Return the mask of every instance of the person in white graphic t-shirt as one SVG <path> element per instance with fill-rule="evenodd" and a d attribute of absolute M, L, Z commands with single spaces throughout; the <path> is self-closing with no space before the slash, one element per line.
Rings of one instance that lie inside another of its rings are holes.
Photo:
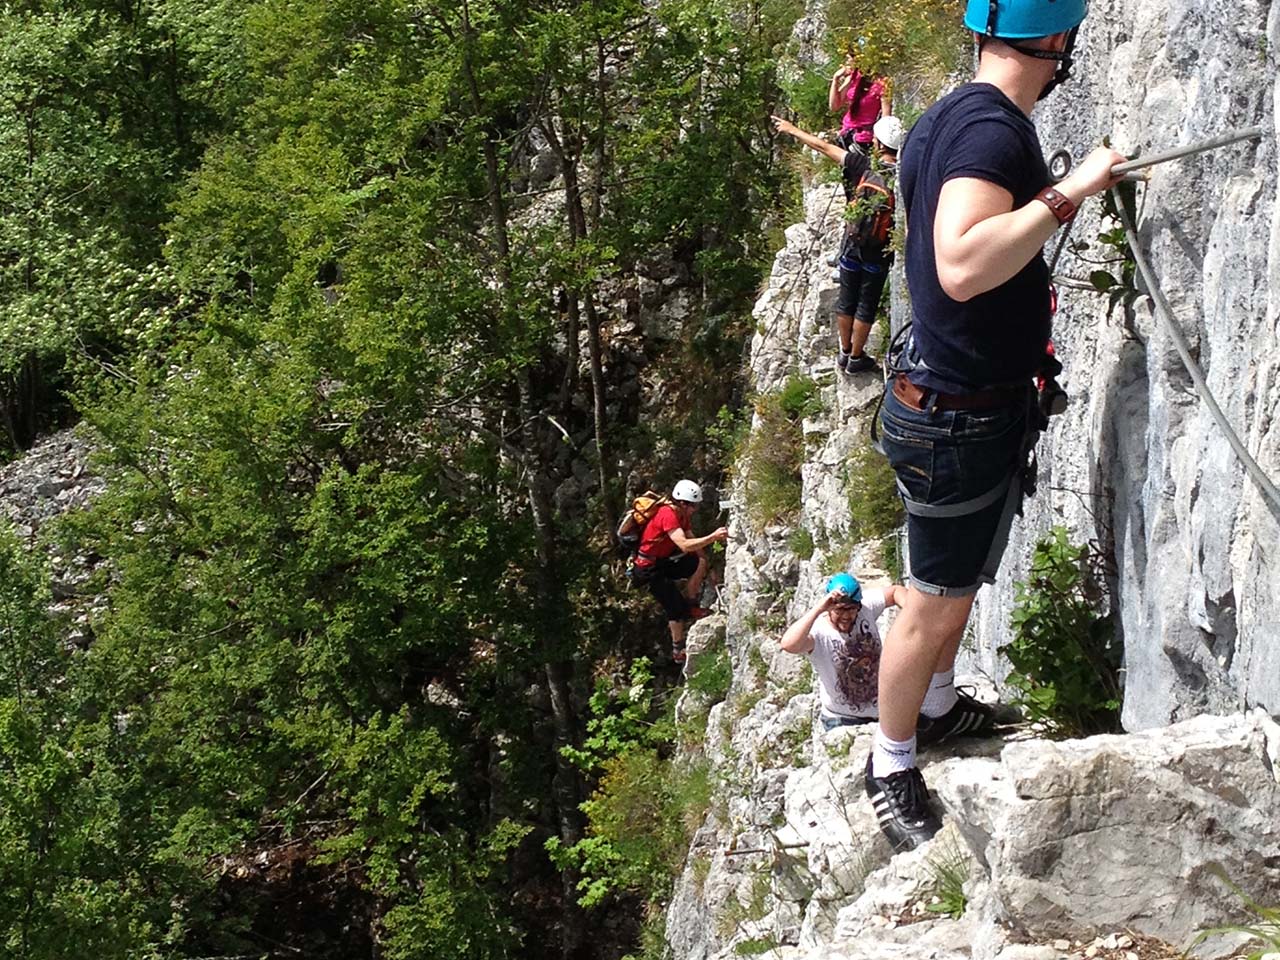
<path fill-rule="evenodd" d="M 881 642 L 875 621 L 887 606 L 899 606 L 907 594 L 904 587 L 892 584 L 883 590 L 869 589 L 864 593 L 856 578 L 848 573 L 837 573 L 828 580 L 824 596 L 806 613 L 788 627 L 779 644 L 788 653 L 808 656 L 819 678 L 821 701 L 820 720 L 827 731 L 839 726 L 869 723 L 878 719 L 878 683 Z"/>

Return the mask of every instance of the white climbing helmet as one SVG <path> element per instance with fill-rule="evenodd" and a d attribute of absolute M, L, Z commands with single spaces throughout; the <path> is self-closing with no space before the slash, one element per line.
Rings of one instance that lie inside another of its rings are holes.
<path fill-rule="evenodd" d="M 882 116 L 875 123 L 873 127 L 873 136 L 886 148 L 895 152 L 899 150 L 905 137 L 905 131 L 901 120 L 895 116 Z"/>
<path fill-rule="evenodd" d="M 703 498 L 701 489 L 698 484 L 690 480 L 685 479 L 677 482 L 672 490 L 672 500 L 696 504 L 701 504 Z"/>

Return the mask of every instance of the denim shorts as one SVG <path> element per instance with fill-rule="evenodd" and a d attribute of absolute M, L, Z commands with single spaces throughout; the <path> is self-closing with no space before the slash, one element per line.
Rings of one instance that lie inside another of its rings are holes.
<path fill-rule="evenodd" d="M 825 733 L 842 726 L 858 726 L 877 723 L 876 718 L 852 717 L 838 717 L 820 712 L 819 718 Z"/>
<path fill-rule="evenodd" d="M 1030 407 L 1024 402 L 989 410 L 914 410 L 895 397 L 890 383 L 881 412 L 882 445 L 902 489 L 912 501 L 932 505 L 959 504 L 995 490 L 1005 479 L 1013 477 L 1008 493 L 978 511 L 955 517 L 923 517 L 908 512 L 908 551 L 912 587 L 936 596 L 966 596 L 975 593 L 982 583 L 992 583 L 1007 542 L 1012 515 L 1021 503 L 1020 465 Z"/>

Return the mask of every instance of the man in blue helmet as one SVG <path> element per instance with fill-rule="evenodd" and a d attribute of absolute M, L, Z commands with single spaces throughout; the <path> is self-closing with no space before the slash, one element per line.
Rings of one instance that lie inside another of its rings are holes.
<path fill-rule="evenodd" d="M 929 738 L 990 730 L 992 709 L 956 692 L 951 681 L 955 658 L 978 586 L 993 581 L 1021 495 L 1023 470 L 1034 439 L 1032 379 L 1043 362 L 1050 331 L 1049 279 L 1041 248 L 1084 200 L 1114 183 L 1110 168 L 1126 158 L 1108 149 L 1096 149 L 1065 179 L 1053 187 L 1030 114 L 1034 104 L 1067 77 L 1076 31 L 1086 15 L 1086 0 L 969 0 L 964 21 L 980 43 L 976 78 L 930 107 L 913 126 L 901 153 L 899 191 L 907 216 L 907 275 L 913 311 L 912 341 L 887 392 L 881 416 L 883 443 L 907 508 L 911 581 L 906 604 L 887 638 L 879 678 L 880 721 L 866 771 L 866 788 L 881 826 L 896 849 L 913 848 L 933 835 L 940 825 L 916 762 L 917 716 L 924 703 L 932 704 Z"/>
<path fill-rule="evenodd" d="M 838 726 L 871 723 L 878 717 L 878 678 L 881 643 L 876 621 L 886 607 L 900 605 L 906 594 L 904 586 L 892 585 L 883 590 L 869 589 L 864 593 L 856 578 L 847 572 L 834 574 L 827 582 L 825 594 L 811 609 L 788 627 L 780 641 L 781 648 L 790 653 L 809 656 L 819 680 L 821 703 L 820 720 L 828 731 Z"/>

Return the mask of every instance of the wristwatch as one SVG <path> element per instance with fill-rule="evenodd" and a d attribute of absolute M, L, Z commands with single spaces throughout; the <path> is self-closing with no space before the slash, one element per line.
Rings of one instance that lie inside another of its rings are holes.
<path fill-rule="evenodd" d="M 1053 187 L 1045 187 L 1036 194 L 1034 199 L 1043 202 L 1053 214 L 1060 224 L 1065 224 L 1072 220 L 1077 212 L 1077 207 L 1068 197 Z"/>

